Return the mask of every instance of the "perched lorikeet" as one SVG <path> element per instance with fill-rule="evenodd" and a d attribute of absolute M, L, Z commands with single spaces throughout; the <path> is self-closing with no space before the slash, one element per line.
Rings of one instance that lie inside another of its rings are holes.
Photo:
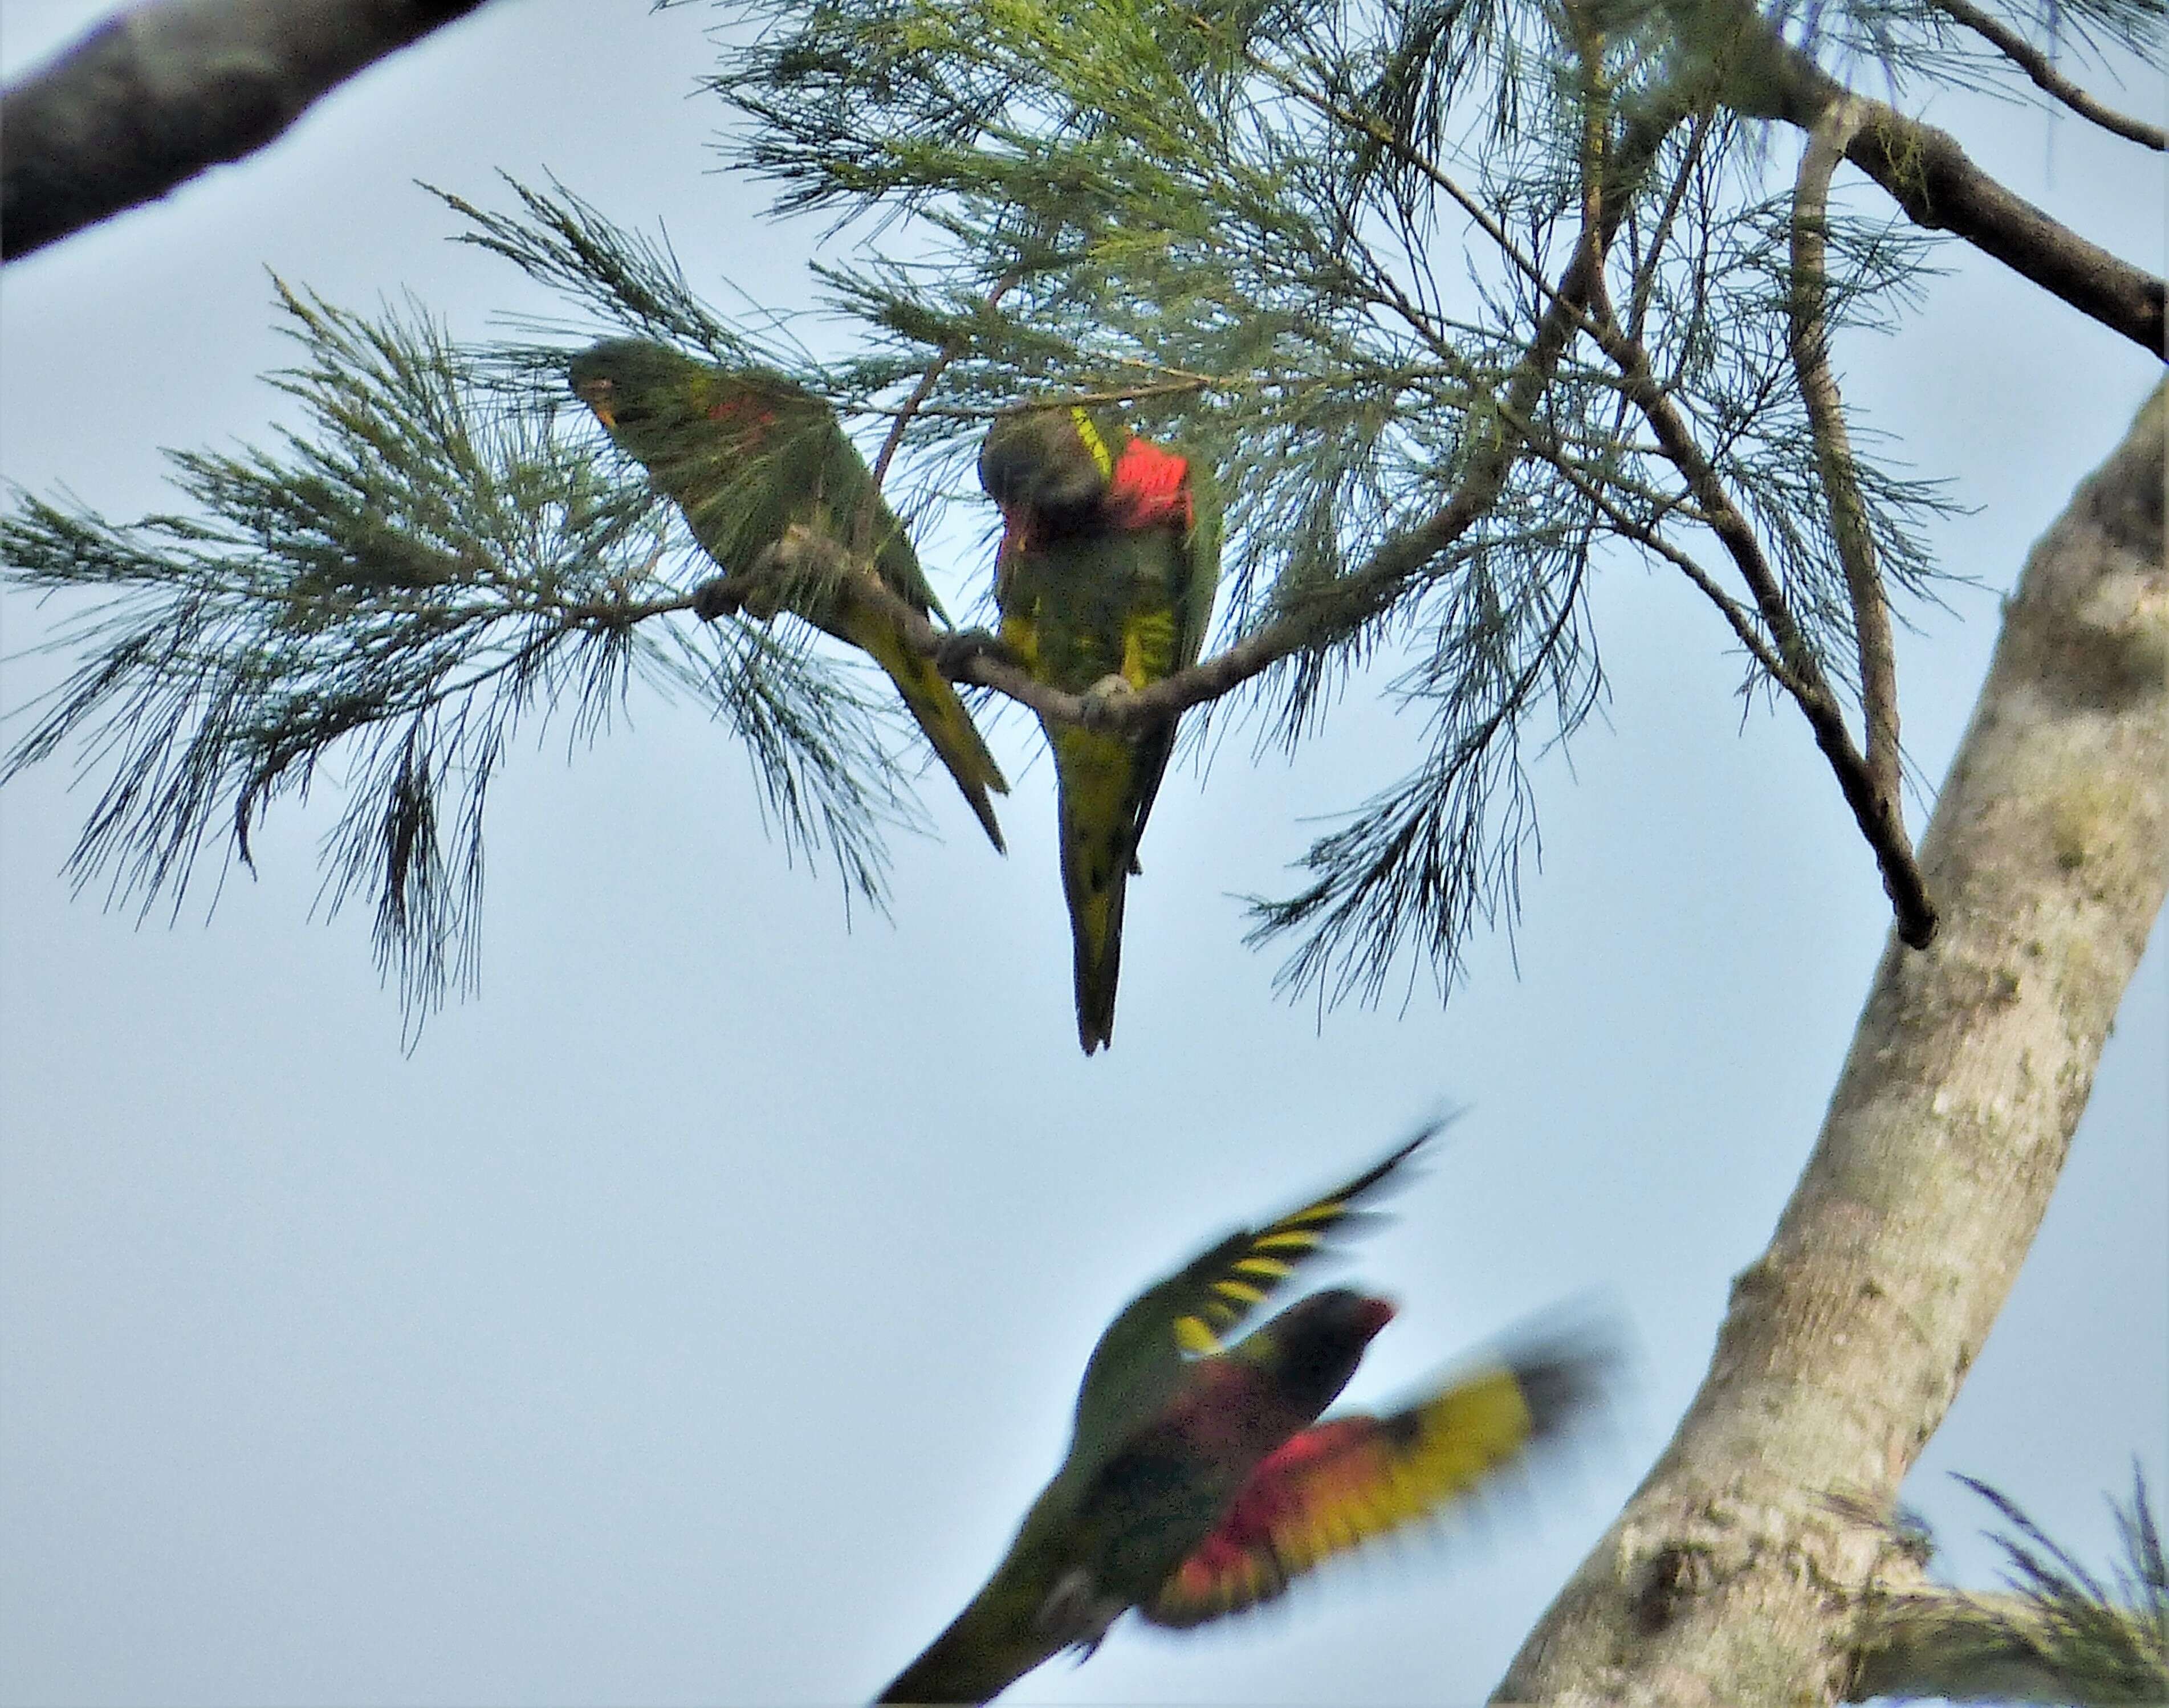
<path fill-rule="evenodd" d="M 984 1702 L 1064 1647 L 1090 1653 L 1126 1609 L 1161 1626 L 1189 1626 L 1276 1597 L 1303 1570 L 1390 1528 L 1433 1512 L 1591 1404 L 1610 1354 L 1591 1336 L 1526 1340 L 1386 1414 L 1318 1418 L 1353 1375 L 1369 1341 L 1394 1314 L 1388 1301 L 1338 1288 L 1308 1296 L 1223 1350 L 1219 1341 L 1280 1290 L 1303 1262 L 1368 1216 L 1362 1208 L 1420 1144 L 1420 1136 L 1336 1190 L 1258 1229 L 1234 1233 L 1131 1302 L 1102 1335 L 1082 1378 L 1069 1450 L 991 1578 L 961 1614 L 880 1695 L 882 1703 Z"/>
<path fill-rule="evenodd" d="M 621 448 L 646 467 L 655 487 L 678 503 L 701 546 L 728 572 L 742 575 L 794 524 L 808 529 L 871 558 L 883 584 L 923 612 L 941 613 L 902 526 L 873 487 L 870 471 L 827 403 L 783 376 L 753 369 L 734 370 L 698 361 L 656 341 L 622 338 L 599 343 L 571 361 L 570 382 Z M 1008 786 L 952 686 L 930 662 L 913 652 L 892 620 L 854 594 L 850 574 L 781 577 L 745 607 L 764 618 L 783 608 L 869 653 L 887 673 L 998 850 L 1005 845 L 988 794 Z"/>
<path fill-rule="evenodd" d="M 1003 646 L 1036 678 L 1073 693 L 1101 696 L 1142 689 L 1197 661 L 1218 583 L 1221 519 L 1209 472 L 1185 455 L 1135 436 L 1113 411 L 1038 407 L 1004 415 L 988 434 L 978 462 L 983 487 L 1001 508 L 1005 525 L 998 561 L 996 590 Z M 1134 738 L 1066 724 L 1046 726 L 1057 769 L 1063 877 L 1073 931 L 1079 1040 L 1088 1056 L 1111 1040 L 1127 877 L 1175 738 L 1173 721 Z"/>

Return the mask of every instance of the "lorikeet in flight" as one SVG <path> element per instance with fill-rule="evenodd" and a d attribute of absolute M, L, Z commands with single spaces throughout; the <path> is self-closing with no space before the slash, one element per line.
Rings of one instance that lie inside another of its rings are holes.
<path fill-rule="evenodd" d="M 1218 582 L 1221 518 L 1209 471 L 1186 456 L 1135 436 L 1114 411 L 1056 407 L 1028 408 L 1001 417 L 987 436 L 979 460 L 980 481 L 1005 516 L 995 585 L 1002 645 L 1035 678 L 1073 693 L 1102 697 L 1143 688 L 1196 662 L 1201 651 Z M 1124 897 L 1141 833 L 1174 747 L 1173 721 L 1134 738 L 1070 725 L 1045 725 L 1057 770 L 1063 878 L 1074 934 L 1075 989 L 1080 1041 L 1088 1056 L 1111 1041 L 1118 973 Z"/>
<path fill-rule="evenodd" d="M 783 376 L 754 369 L 733 370 L 698 361 L 654 340 L 622 338 L 599 343 L 571 361 L 570 383 L 626 452 L 645 466 L 655 487 L 679 504 L 698 543 L 727 571 L 743 576 L 796 524 L 870 556 L 882 583 L 921 611 L 943 615 L 902 526 L 873 487 L 870 471 L 827 403 Z M 764 619 L 784 608 L 869 654 L 886 670 L 998 850 L 1005 845 L 989 796 L 1008 786 L 949 680 L 909 646 L 893 621 L 853 593 L 852 577 L 798 575 L 763 588 L 746 607 Z"/>
<path fill-rule="evenodd" d="M 1304 1570 L 1391 1528 L 1432 1513 L 1592 1405 L 1611 1355 L 1595 1338 L 1525 1339 L 1386 1414 L 1318 1418 L 1353 1375 L 1369 1341 L 1394 1314 L 1389 1301 L 1337 1287 L 1304 1298 L 1224 1349 L 1220 1343 L 1331 1241 L 1371 1217 L 1363 1208 L 1425 1140 L 1420 1136 L 1340 1188 L 1258 1229 L 1236 1232 L 1132 1301 L 1100 1337 L 1082 1378 L 1069 1450 L 989 1580 L 950 1626 L 881 1694 L 881 1703 L 983 1703 L 1065 1647 L 1090 1653 L 1127 1609 L 1164 1626 L 1193 1626 L 1276 1597 Z"/>

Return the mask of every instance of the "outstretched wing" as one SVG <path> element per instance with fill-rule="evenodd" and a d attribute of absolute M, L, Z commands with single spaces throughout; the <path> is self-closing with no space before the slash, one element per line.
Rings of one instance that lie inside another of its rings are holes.
<path fill-rule="evenodd" d="M 1608 1338 L 1587 1333 L 1525 1348 L 1383 1417 L 1355 1414 L 1330 1418 L 1298 1434 L 1259 1464 L 1213 1532 L 1189 1555 L 1141 1612 L 1151 1622 L 1182 1628 L 1202 1623 L 1279 1596 L 1303 1572 L 1388 1531 L 1435 1514 L 1529 1449 L 1596 1408 L 1617 1357 Z"/>
<path fill-rule="evenodd" d="M 1079 1469 L 1113 1451 L 1139 1423 L 1156 1414 L 1177 1385 L 1186 1358 L 1217 1351 L 1226 1336 L 1280 1290 L 1302 1264 L 1372 1219 L 1365 1205 L 1387 1189 L 1390 1178 L 1437 1130 L 1430 1126 L 1355 1179 L 1260 1227 L 1233 1232 L 1181 1269 L 1140 1294 L 1111 1324 L 1095 1349 L 1079 1388 L 1072 1461 Z"/>

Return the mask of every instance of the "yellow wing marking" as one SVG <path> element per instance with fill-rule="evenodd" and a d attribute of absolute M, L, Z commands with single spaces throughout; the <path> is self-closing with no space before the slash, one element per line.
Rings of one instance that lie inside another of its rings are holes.
<path fill-rule="evenodd" d="M 1513 1369 L 1498 1368 L 1473 1375 L 1386 1418 L 1354 1415 L 1332 1418 L 1299 1434 L 1260 1464 L 1214 1531 L 1179 1567 L 1143 1611 L 1153 1622 L 1180 1626 L 1196 1625 L 1279 1595 L 1293 1578 L 1326 1559 L 1436 1512 L 1521 1453 L 1540 1428 L 1528 1397 Z"/>
<path fill-rule="evenodd" d="M 1154 1327 L 1154 1333 L 1171 1333 L 1175 1344 L 1186 1355 L 1208 1355 L 1221 1349 L 1223 1334 L 1239 1324 L 1282 1287 L 1303 1263 L 1370 1215 L 1366 1207 L 1436 1129 L 1428 1127 L 1356 1177 L 1256 1229 L 1233 1232 L 1148 1296 L 1168 1298 L 1167 1328 Z M 1120 737 L 1100 737 L 1120 744 Z"/>
<path fill-rule="evenodd" d="M 1175 620 L 1172 611 L 1163 610 L 1135 615 L 1124 625 L 1122 673 L 1132 687 L 1142 689 L 1170 673 L 1175 667 Z"/>
<path fill-rule="evenodd" d="M 1096 463 L 1103 480 L 1111 482 L 1115 463 L 1113 453 L 1091 419 L 1089 412 L 1082 405 L 1072 407 L 1070 413 L 1079 438 Z"/>

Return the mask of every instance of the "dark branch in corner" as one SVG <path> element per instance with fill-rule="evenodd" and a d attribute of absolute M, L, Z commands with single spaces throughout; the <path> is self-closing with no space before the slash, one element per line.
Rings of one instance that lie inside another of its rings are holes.
<path fill-rule="evenodd" d="M 2036 85 L 2077 114 L 2116 135 L 2158 152 L 2169 151 L 2169 131 L 2112 109 L 2058 72 L 2048 56 L 2004 23 L 1964 0 L 1931 0 L 1937 8 L 1984 38 L 2027 74 Z"/>
<path fill-rule="evenodd" d="M 1916 225 L 1948 231 L 2158 357 L 2164 356 L 2165 289 L 2164 281 L 2079 236 L 1979 168 L 1953 136 L 1872 98 L 1852 93 L 1745 0 L 1683 0 L 1676 28 L 1721 38 L 1729 45 L 1719 97 L 1744 116 L 1781 120 L 1811 134 L 1841 100 L 1857 102 L 1862 119 L 1845 156 L 1892 196 Z"/>
<path fill-rule="evenodd" d="M 56 58 L 0 93 L 0 259 L 17 259 L 113 215 L 161 196 L 211 167 L 238 159 L 270 143 L 322 95 L 369 65 L 476 9 L 482 0 L 157 0 L 119 12 Z"/>

